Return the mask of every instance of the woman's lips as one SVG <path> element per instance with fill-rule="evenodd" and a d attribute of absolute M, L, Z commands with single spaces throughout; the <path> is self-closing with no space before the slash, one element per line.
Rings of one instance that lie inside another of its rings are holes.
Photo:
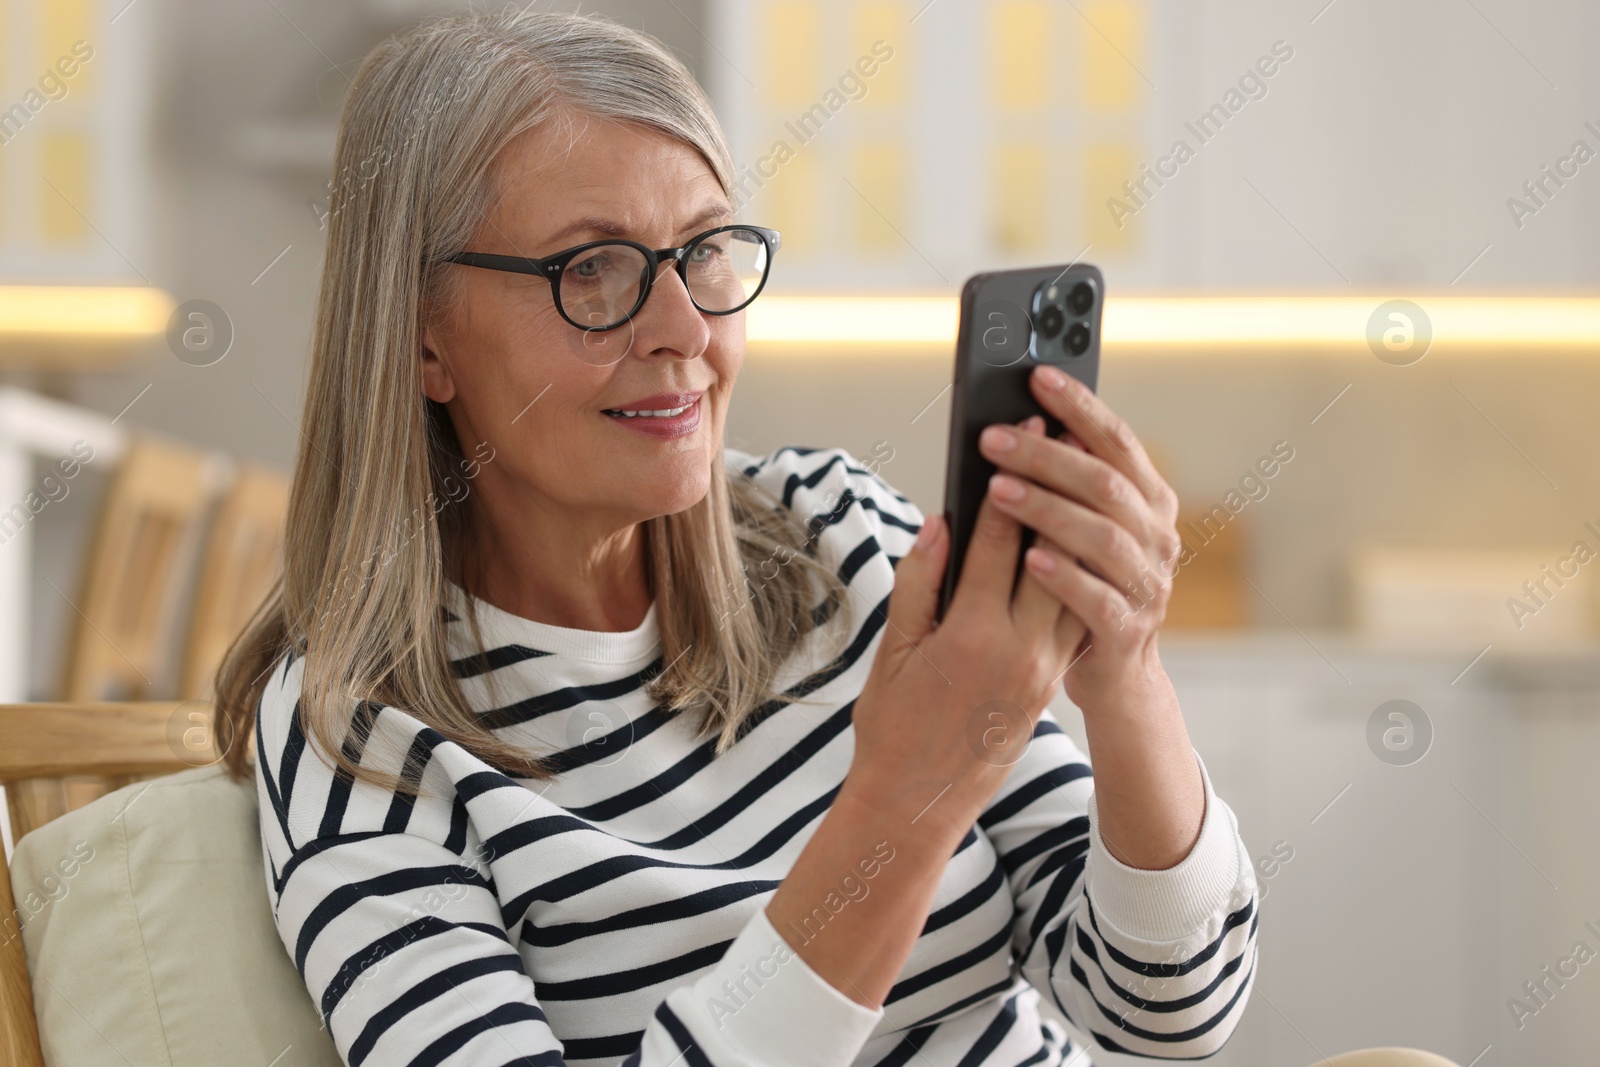
<path fill-rule="evenodd" d="M 694 431 L 699 423 L 702 394 L 680 413 L 671 416 L 647 415 L 626 416 L 621 414 L 603 414 L 605 418 L 643 435 L 664 439 L 669 439 L 684 436 Z"/>

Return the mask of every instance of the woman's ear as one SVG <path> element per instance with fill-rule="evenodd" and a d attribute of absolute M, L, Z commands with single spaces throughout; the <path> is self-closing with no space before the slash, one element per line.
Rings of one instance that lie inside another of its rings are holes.
<path fill-rule="evenodd" d="M 432 325 L 424 328 L 421 341 L 422 384 L 424 393 L 429 399 L 442 403 L 450 401 L 455 396 L 455 386 L 448 363 L 439 354 L 444 350 L 437 340 Z"/>

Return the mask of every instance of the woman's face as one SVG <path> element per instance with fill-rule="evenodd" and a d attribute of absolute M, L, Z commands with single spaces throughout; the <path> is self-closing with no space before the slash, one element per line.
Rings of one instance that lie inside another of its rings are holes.
<path fill-rule="evenodd" d="M 424 330 L 423 377 L 426 396 L 446 404 L 465 455 L 494 453 L 471 488 L 473 493 L 516 494 L 539 506 L 595 514 L 603 523 L 625 524 L 689 508 L 707 493 L 713 456 L 720 449 L 728 401 L 744 355 L 744 313 L 713 317 L 698 311 L 673 266 L 662 265 L 645 304 L 629 322 L 610 331 L 586 333 L 565 321 L 554 307 L 550 282 L 534 276 L 456 264 L 462 297 Z M 655 248 L 678 247 L 703 230 L 733 222 L 728 200 L 706 161 L 689 145 L 640 127 L 578 117 L 570 131 L 557 124 L 525 133 L 511 143 L 496 162 L 499 200 L 466 250 L 543 258 L 587 241 L 619 236 Z M 690 408 L 678 417 L 626 417 L 613 411 L 674 409 L 687 403 Z"/>

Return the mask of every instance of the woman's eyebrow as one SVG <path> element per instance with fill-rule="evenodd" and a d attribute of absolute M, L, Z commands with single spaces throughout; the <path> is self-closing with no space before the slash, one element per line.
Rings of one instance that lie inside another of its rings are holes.
<path fill-rule="evenodd" d="M 610 237 L 625 237 L 630 233 L 630 228 L 604 216 L 588 215 L 571 222 L 546 238 L 544 244 L 554 244 L 572 235 L 584 232 L 594 232 Z M 731 217 L 732 211 L 726 204 L 714 203 L 707 206 L 683 225 L 680 235 L 696 232 L 706 223 L 718 218 Z"/>
<path fill-rule="evenodd" d="M 547 237 L 543 244 L 553 244 L 567 237 L 584 232 L 596 232 L 609 236 L 624 237 L 626 232 L 623 226 L 607 218 L 592 215 L 576 219 Z"/>
<path fill-rule="evenodd" d="M 714 203 L 708 205 L 685 224 L 679 234 L 688 234 L 692 232 L 697 232 L 707 223 L 718 219 L 731 217 L 732 211 L 726 204 Z"/>

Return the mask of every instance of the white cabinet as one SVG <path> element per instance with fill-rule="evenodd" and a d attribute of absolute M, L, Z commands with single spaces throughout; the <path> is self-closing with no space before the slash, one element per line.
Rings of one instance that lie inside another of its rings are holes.
<path fill-rule="evenodd" d="M 1600 873 L 1600 649 L 1509 658 L 1491 651 L 1464 673 L 1474 648 L 1404 654 L 1365 647 L 1334 636 L 1290 634 L 1226 639 L 1166 636 L 1162 656 L 1183 702 L 1192 736 L 1221 795 L 1237 813 L 1247 846 L 1258 860 L 1283 841 L 1294 855 L 1263 883 L 1261 960 L 1251 1005 L 1231 1044 L 1212 1061 L 1222 1067 L 1306 1067 L 1321 1058 L 1359 1047 L 1404 1045 L 1428 1048 L 1467 1066 L 1490 1046 L 1478 1066 L 1590 1063 L 1600 1040 L 1600 933 Z M 1375 708 L 1392 699 L 1407 699 L 1424 710 L 1434 733 L 1427 755 L 1407 766 L 1384 762 L 1368 747 L 1367 723 Z M 1082 744 L 1081 720 L 1063 698 L 1057 714 Z M 1580 940 L 1595 954 L 1595 963 L 1569 963 Z M 1539 1011 L 1516 1020 L 1508 1003 L 1514 996 Z M 1522 984 L 1542 981 L 1548 994 L 1542 1007 Z M 1149 1062 L 1101 1054 L 1101 1064 Z M 1572 973 L 1559 986 L 1540 969 Z"/>

